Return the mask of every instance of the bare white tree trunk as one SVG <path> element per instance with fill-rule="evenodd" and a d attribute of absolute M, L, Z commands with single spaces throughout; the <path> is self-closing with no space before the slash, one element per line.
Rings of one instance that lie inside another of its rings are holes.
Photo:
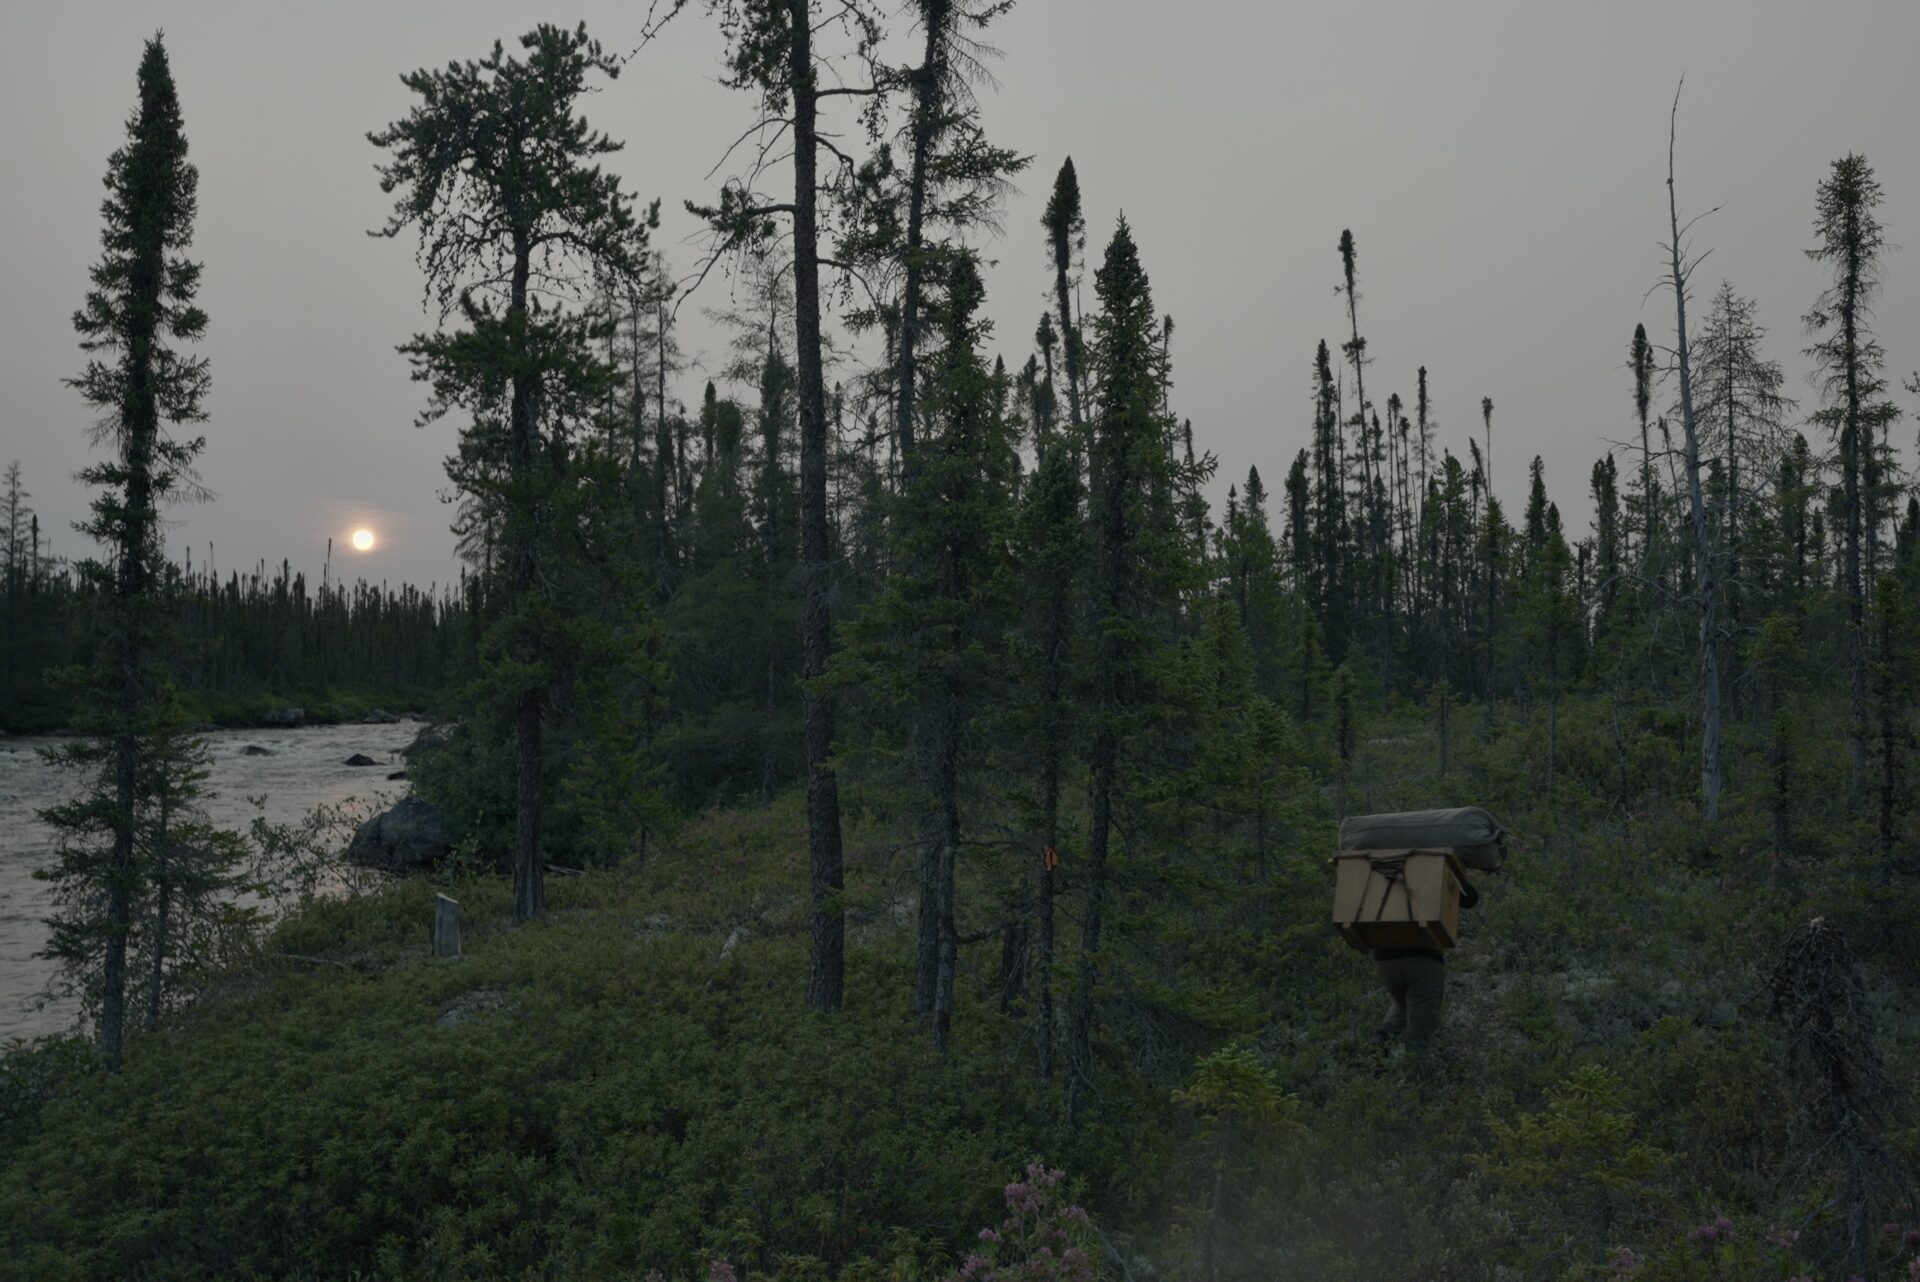
<path fill-rule="evenodd" d="M 1699 654 L 1702 709 L 1701 773 L 1703 817 L 1709 822 L 1717 821 L 1721 776 L 1720 747 L 1720 694 L 1715 645 L 1715 609 L 1712 559 L 1700 478 L 1700 457 L 1694 410 L 1685 303 L 1690 266 L 1683 263 L 1674 179 L 1674 156 L 1679 94 L 1677 89 L 1670 118 L 1669 161 L 1668 179 L 1671 239 L 1669 245 L 1671 281 L 1676 307 L 1676 352 L 1679 375 L 1685 462 L 1696 556 L 1695 592 L 1699 613 Z"/>

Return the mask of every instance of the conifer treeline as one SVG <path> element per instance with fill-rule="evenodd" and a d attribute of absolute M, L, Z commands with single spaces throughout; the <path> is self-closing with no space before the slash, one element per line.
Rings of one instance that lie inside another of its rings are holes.
<path fill-rule="evenodd" d="M 287 563 L 216 575 L 186 556 L 163 564 L 152 591 L 171 639 L 165 659 L 171 679 L 188 697 L 213 696 L 212 705 L 232 708 L 264 696 L 292 700 L 325 698 L 329 691 L 352 692 L 372 698 L 425 697 L 472 671 L 479 599 L 471 579 L 449 587 L 328 582 L 312 585 Z M 62 669 L 92 664 L 98 654 L 98 589 L 29 535 L 0 547 L 0 635 L 6 638 L 6 665 L 0 673 L 0 727 L 44 731 L 72 724 L 72 698 L 58 677 Z M 21 526 L 38 525 L 19 489 Z M 0 495 L 0 522 L 7 512 L 8 493 Z"/>

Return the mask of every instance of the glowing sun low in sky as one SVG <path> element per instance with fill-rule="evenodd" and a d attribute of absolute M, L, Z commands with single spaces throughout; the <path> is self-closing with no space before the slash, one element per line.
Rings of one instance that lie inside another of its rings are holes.
<path fill-rule="evenodd" d="M 363 552 L 371 550 L 376 545 L 376 536 L 372 530 L 365 528 L 360 528 L 353 531 L 351 538 L 352 546 L 357 550 Z"/>

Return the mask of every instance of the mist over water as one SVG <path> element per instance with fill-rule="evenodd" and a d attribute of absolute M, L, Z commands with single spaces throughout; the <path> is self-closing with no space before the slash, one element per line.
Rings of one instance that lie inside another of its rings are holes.
<path fill-rule="evenodd" d="M 398 799 L 407 786 L 385 778 L 402 764 L 398 754 L 420 730 L 420 721 L 275 730 L 217 730 L 206 735 L 212 753 L 207 810 L 214 823 L 244 832 L 258 816 L 280 824 L 297 820 L 319 806 Z M 54 835 L 37 817 L 37 811 L 77 794 L 83 776 L 45 763 L 37 750 L 60 741 L 50 737 L 0 737 L 0 1043 L 60 1032 L 71 1026 L 78 1013 L 78 998 L 46 995 L 55 976 L 53 963 L 36 955 L 45 947 L 51 888 L 32 874 L 55 863 Z M 375 758 L 379 767 L 352 767 L 343 763 L 356 752 Z M 266 748 L 271 755 L 247 755 L 248 745 Z"/>

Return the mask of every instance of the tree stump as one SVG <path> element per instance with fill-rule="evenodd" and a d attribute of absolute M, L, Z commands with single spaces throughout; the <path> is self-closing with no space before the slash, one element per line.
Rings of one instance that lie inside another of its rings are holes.
<path fill-rule="evenodd" d="M 457 957 L 461 955 L 459 908 L 457 901 L 441 893 L 436 899 L 433 933 L 434 954 L 438 957 Z"/>

